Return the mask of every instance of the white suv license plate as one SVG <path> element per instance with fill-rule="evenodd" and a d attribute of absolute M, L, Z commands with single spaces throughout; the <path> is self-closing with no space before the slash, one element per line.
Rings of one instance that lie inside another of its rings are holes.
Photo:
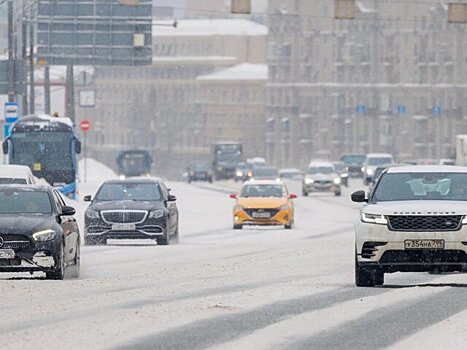
<path fill-rule="evenodd" d="M 135 230 L 136 226 L 135 224 L 113 224 L 112 226 L 112 230 L 115 231 L 131 231 Z"/>
<path fill-rule="evenodd" d="M 0 258 L 3 259 L 11 259 L 15 258 L 15 254 L 14 250 L 10 249 L 0 249 Z"/>
<path fill-rule="evenodd" d="M 405 249 L 444 249 L 445 245 L 445 241 L 443 240 L 406 240 L 405 239 L 404 244 Z"/>

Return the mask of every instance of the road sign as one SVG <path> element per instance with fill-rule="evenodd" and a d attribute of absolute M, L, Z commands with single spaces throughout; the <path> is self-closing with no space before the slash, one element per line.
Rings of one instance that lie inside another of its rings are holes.
<path fill-rule="evenodd" d="M 37 29 L 38 37 L 36 59 L 44 64 L 55 65 L 103 65 L 136 66 L 152 64 L 152 0 L 59 0 L 38 0 L 38 22 Z"/>
<path fill-rule="evenodd" d="M 406 112 L 406 106 L 404 105 L 398 105 L 397 108 L 397 113 L 400 114 L 405 114 Z"/>
<path fill-rule="evenodd" d="M 436 105 L 432 107 L 432 113 L 433 115 L 437 115 L 441 114 L 442 110 L 441 106 L 437 105 Z"/>
<path fill-rule="evenodd" d="M 355 109 L 357 113 L 364 114 L 366 111 L 366 106 L 362 104 L 358 104 Z"/>
<path fill-rule="evenodd" d="M 18 118 L 18 104 L 15 102 L 6 102 L 5 105 L 4 114 L 5 118 L 5 122 L 11 124 L 16 122 Z"/>
<path fill-rule="evenodd" d="M 81 130 L 83 131 L 87 131 L 91 128 L 91 124 L 90 121 L 85 119 L 86 120 L 81 120 L 79 125 Z"/>

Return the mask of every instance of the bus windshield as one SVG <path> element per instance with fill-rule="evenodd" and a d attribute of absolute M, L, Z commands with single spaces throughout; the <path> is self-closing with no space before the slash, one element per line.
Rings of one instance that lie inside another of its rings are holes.
<path fill-rule="evenodd" d="M 64 132 L 39 132 L 30 132 L 13 134 L 11 138 L 13 147 L 12 158 L 12 163 L 29 166 L 33 172 L 54 171 L 69 171 L 74 169 L 71 147 L 73 137 L 72 133 Z"/>

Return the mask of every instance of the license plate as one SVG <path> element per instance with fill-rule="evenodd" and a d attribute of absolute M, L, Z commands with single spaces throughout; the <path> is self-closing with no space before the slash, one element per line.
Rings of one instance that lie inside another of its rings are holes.
<path fill-rule="evenodd" d="M 264 218 L 264 219 L 272 217 L 270 216 L 272 215 L 268 212 L 253 212 L 252 214 L 253 218 Z"/>
<path fill-rule="evenodd" d="M 444 249 L 445 244 L 445 240 L 405 240 L 404 245 L 406 250 L 407 249 Z"/>
<path fill-rule="evenodd" d="M 15 255 L 14 250 L 10 249 L 0 249 L 0 258 L 5 259 L 11 259 L 15 257 Z"/>
<path fill-rule="evenodd" d="M 112 230 L 115 231 L 130 231 L 135 230 L 136 226 L 135 224 L 113 224 L 112 226 Z"/>

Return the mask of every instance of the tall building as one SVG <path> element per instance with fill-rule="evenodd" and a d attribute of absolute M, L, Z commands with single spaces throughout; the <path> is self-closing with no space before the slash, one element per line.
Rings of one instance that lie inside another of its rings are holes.
<path fill-rule="evenodd" d="M 278 165 L 292 165 L 305 167 L 311 158 L 334 159 L 345 153 L 356 152 L 361 153 L 382 151 L 393 153 L 399 160 L 412 159 L 435 159 L 452 157 L 454 153 L 454 134 L 467 132 L 467 107 L 465 101 L 467 94 L 467 67 L 466 63 L 467 37 L 464 24 L 449 24 L 447 20 L 447 5 L 438 0 L 397 2 L 388 0 L 356 1 L 357 11 L 356 20 L 334 20 L 334 2 L 327 0 L 304 1 L 284 0 L 270 0 L 268 16 L 270 29 L 267 61 L 269 72 L 267 111 L 268 115 L 267 154 Z"/>

